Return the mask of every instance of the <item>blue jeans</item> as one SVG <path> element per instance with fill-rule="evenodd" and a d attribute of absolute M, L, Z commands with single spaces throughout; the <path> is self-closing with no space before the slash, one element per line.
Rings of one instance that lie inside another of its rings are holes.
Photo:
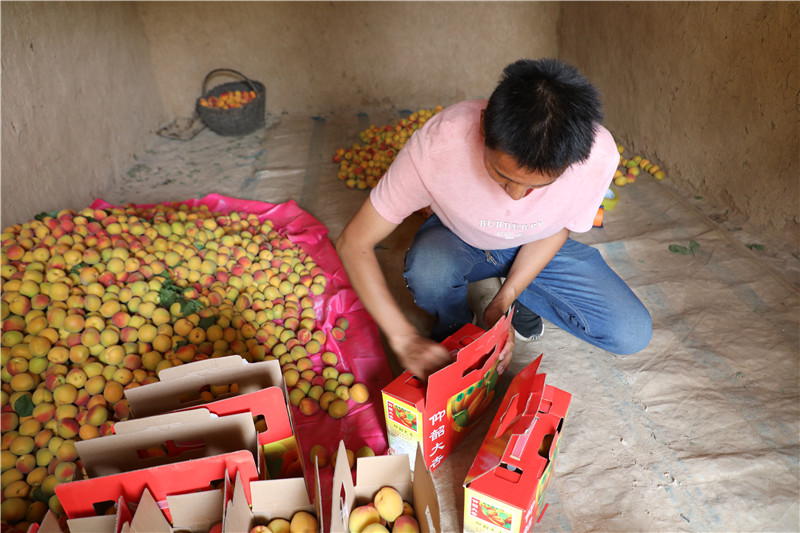
<path fill-rule="evenodd" d="M 635 353 L 646 347 L 652 335 L 652 324 L 649 312 L 626 284 L 605 262 L 598 250 L 569 238 L 562 248 L 519 297 L 517 301 L 550 322 L 593 345 L 619 355 Z M 473 313 L 467 305 L 468 283 L 494 277 L 506 277 L 520 248 L 512 248 L 487 251 L 470 246 L 441 224 L 434 214 L 420 227 L 406 256 L 404 277 L 417 305 L 437 319 L 430 336 L 440 341 L 473 319 Z"/>

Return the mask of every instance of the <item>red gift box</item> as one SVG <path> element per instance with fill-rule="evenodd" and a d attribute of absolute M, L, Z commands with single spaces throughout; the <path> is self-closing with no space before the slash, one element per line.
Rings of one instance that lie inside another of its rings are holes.
<path fill-rule="evenodd" d="M 443 346 L 456 355 L 454 362 L 430 375 L 426 384 L 407 370 L 384 388 L 382 392 L 390 454 L 407 454 L 413 460 L 418 445 L 422 448 L 426 467 L 433 472 L 438 466 L 466 436 L 493 400 L 498 377 L 497 370 L 498 359 L 507 339 L 511 319 L 510 314 L 497 322 L 488 332 L 471 324 L 466 325 L 442 342 Z"/>
<path fill-rule="evenodd" d="M 571 398 L 569 393 L 545 384 L 545 374 L 536 374 L 542 357 L 540 356 L 514 377 L 465 480 L 464 532 L 496 532 L 500 533 L 529 531 L 541 518 L 546 507 L 544 496 L 551 479 L 559 448 L 563 426 Z"/>

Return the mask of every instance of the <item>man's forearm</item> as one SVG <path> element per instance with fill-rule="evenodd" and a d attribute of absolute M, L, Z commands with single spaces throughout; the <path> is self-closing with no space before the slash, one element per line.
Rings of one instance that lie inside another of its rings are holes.
<path fill-rule="evenodd" d="M 376 245 L 393 231 L 396 226 L 388 222 L 377 213 L 368 199 L 357 214 L 345 228 L 336 243 L 336 248 L 350 281 L 360 300 L 384 334 L 402 366 L 420 378 L 425 380 L 428 375 L 449 362 L 449 354 L 440 344 L 420 336 L 415 326 L 406 318 L 399 305 L 391 293 L 374 250 Z"/>
<path fill-rule="evenodd" d="M 521 247 L 508 274 L 506 280 L 494 299 L 506 306 L 510 306 L 544 268 L 562 247 L 569 235 L 569 230 L 565 228 L 555 234 L 544 239 L 526 244 Z"/>
<path fill-rule="evenodd" d="M 373 249 L 368 249 L 341 239 L 337 244 L 337 250 L 348 277 L 361 302 L 388 338 L 399 335 L 417 334 L 416 330 L 406 318 L 390 291 L 379 263 Z"/>

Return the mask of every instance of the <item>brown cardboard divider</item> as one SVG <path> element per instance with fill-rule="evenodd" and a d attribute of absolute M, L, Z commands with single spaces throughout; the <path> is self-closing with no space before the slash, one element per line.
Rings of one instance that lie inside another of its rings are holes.
<path fill-rule="evenodd" d="M 193 397 L 203 386 L 238 384 L 238 395 L 250 393 L 272 386 L 280 386 L 285 393 L 285 386 L 278 361 L 265 361 L 251 364 L 239 355 L 219 357 L 163 369 L 159 374 L 159 381 L 144 387 L 138 387 L 126 390 L 125 394 L 134 417 L 138 418 L 161 414 L 205 403 L 200 397 L 190 401 L 183 401 L 188 397 Z"/>
<path fill-rule="evenodd" d="M 133 416 L 145 418 L 170 412 L 187 411 L 204 408 L 219 416 L 225 416 L 249 411 L 254 417 L 253 424 L 257 423 L 255 418 L 261 418 L 262 422 L 257 429 L 258 444 L 262 446 L 263 455 L 258 465 L 261 479 L 281 477 L 297 477 L 305 471 L 303 456 L 299 453 L 292 415 L 279 362 L 273 361 L 250 363 L 238 355 L 234 355 L 184 364 L 163 370 L 159 375 L 164 381 L 125 391 Z M 213 400 L 198 398 L 188 402 L 183 399 L 196 390 L 235 382 L 240 385 L 237 392 L 227 393 Z"/>
<path fill-rule="evenodd" d="M 131 514 L 124 496 L 120 496 L 116 502 L 116 513 L 80 518 L 66 519 L 67 532 L 63 531 L 56 515 L 50 509 L 40 524 L 32 524 L 26 533 L 119 533 L 123 530 L 124 526 L 131 518 Z"/>
<path fill-rule="evenodd" d="M 87 475 L 91 478 L 116 474 L 151 467 L 243 450 L 250 451 L 258 465 L 257 439 L 251 416 L 247 413 L 217 417 L 204 408 L 196 410 L 155 416 L 144 419 L 133 419 L 115 424 L 116 434 L 77 442 L 76 447 Z M 170 451 L 165 455 L 142 458 L 140 451 L 156 449 L 165 446 Z"/>

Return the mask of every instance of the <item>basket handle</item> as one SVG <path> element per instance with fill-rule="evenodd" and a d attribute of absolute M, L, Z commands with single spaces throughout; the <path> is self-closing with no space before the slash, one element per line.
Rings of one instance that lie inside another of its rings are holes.
<path fill-rule="evenodd" d="M 201 94 L 205 95 L 207 91 L 206 86 L 210 78 L 216 74 L 222 72 L 228 72 L 233 73 L 239 76 L 244 79 L 254 92 L 258 93 L 258 90 L 251 80 L 243 74 L 235 70 L 226 68 L 218 68 L 220 69 L 215 69 L 208 73 L 203 81 Z"/>

